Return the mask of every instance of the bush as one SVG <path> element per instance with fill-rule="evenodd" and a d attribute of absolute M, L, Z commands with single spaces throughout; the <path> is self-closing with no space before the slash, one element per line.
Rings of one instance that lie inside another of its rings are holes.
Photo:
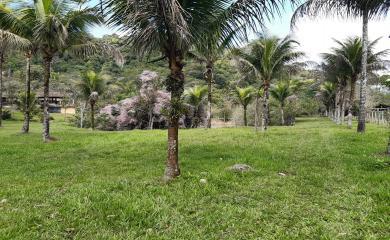
<path fill-rule="evenodd" d="M 309 116 L 318 115 L 321 107 L 319 101 L 316 100 L 311 98 L 303 97 L 305 98 L 299 98 L 298 102 L 297 115 L 298 116 Z"/>
<path fill-rule="evenodd" d="M 43 122 L 43 112 L 39 112 L 38 116 L 39 118 L 39 120 L 42 124 Z M 51 114 L 49 118 L 50 121 L 54 120 L 54 118 Z"/>
<path fill-rule="evenodd" d="M 81 119 L 80 114 L 81 116 L 81 111 L 80 107 L 77 107 L 76 110 L 75 114 L 73 116 L 70 121 L 71 124 L 77 127 L 81 127 Z M 91 126 L 90 111 L 87 107 L 84 111 L 83 126 L 83 128 L 90 128 Z M 97 124 L 99 121 L 99 120 L 97 117 L 96 120 Z M 97 116 L 97 114 L 94 115 Z"/>
<path fill-rule="evenodd" d="M 115 119 L 114 119 L 108 114 L 99 114 L 96 119 L 97 125 L 97 129 L 105 130 L 108 131 L 112 131 L 116 130 L 116 123 Z"/>
<path fill-rule="evenodd" d="M 8 109 L 3 109 L 2 112 L 2 117 L 1 115 L 2 120 L 7 120 L 12 118 L 12 115 L 10 110 Z"/>
<path fill-rule="evenodd" d="M 28 109 L 30 112 L 30 120 L 33 120 L 35 116 L 40 116 L 41 112 L 41 108 L 37 101 L 36 94 L 32 92 L 30 96 L 29 104 L 30 108 Z M 17 109 L 23 113 L 24 114 L 26 110 L 25 101 L 26 103 L 26 98 L 25 93 L 20 93 L 16 102 Z"/>

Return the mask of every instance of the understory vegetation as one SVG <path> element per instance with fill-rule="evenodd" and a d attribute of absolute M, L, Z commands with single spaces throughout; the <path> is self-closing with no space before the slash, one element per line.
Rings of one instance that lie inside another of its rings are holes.
<path fill-rule="evenodd" d="M 166 130 L 110 132 L 92 131 L 71 127 L 62 120 L 64 116 L 54 115 L 52 134 L 59 140 L 48 144 L 41 144 L 41 125 L 37 122 L 32 123 L 30 135 L 18 134 L 21 121 L 5 121 L 0 133 L 0 229 L 0 239 L 215 239 L 324 239 L 388 239 L 390 235 L 388 227 L 389 220 L 389 159 L 384 153 L 383 147 L 387 141 L 387 129 L 382 126 L 368 124 L 368 131 L 363 135 L 359 135 L 326 119 L 308 118 L 298 119 L 295 127 L 271 127 L 268 132 L 255 134 L 253 128 L 197 129 L 182 130 L 180 137 L 180 152 L 183 174 L 170 184 L 162 184 L 161 178 L 164 165 L 162 157 L 166 152 Z M 248 164 L 254 169 L 246 173 L 235 173 L 226 169 L 236 163 Z"/>

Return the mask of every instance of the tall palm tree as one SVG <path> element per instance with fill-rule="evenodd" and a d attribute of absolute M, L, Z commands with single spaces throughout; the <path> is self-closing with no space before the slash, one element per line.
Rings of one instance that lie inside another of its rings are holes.
<path fill-rule="evenodd" d="M 0 128 L 2 125 L 2 115 L 3 103 L 2 99 L 3 89 L 3 65 L 5 61 L 6 55 L 9 50 L 18 49 L 28 49 L 31 43 L 26 39 L 11 31 L 12 27 L 6 20 L 3 16 L 7 14 L 11 13 L 11 9 L 10 9 L 4 4 L 0 3 Z"/>
<path fill-rule="evenodd" d="M 272 89 L 271 87 L 270 93 L 273 98 L 278 101 L 280 106 L 281 120 L 282 125 L 286 124 L 285 123 L 284 113 L 284 109 L 287 98 L 291 96 L 293 94 L 292 89 L 292 88 L 290 85 L 290 81 L 279 81 Z"/>
<path fill-rule="evenodd" d="M 366 114 L 366 97 L 368 76 L 367 75 L 368 49 L 369 44 L 368 41 L 368 23 L 370 19 L 387 15 L 390 8 L 390 0 L 308 0 L 297 9 L 292 19 L 292 23 L 296 22 L 297 18 L 307 15 L 311 16 L 324 15 L 336 15 L 344 17 L 362 17 L 362 51 L 360 91 L 359 111 L 357 131 L 361 133 L 365 132 Z"/>
<path fill-rule="evenodd" d="M 342 124 L 344 117 L 345 95 L 345 91 L 347 84 L 349 68 L 344 62 L 341 56 L 336 53 L 323 53 L 322 56 L 324 60 L 322 67 L 323 72 L 325 77 L 325 80 L 334 84 L 335 88 L 334 112 L 333 116 L 333 120 L 338 124 Z"/>
<path fill-rule="evenodd" d="M 30 44 L 28 40 L 21 37 L 16 34 L 12 33 L 12 32 L 0 29 L 0 115 L 1 117 L 2 113 L 3 104 L 2 100 L 3 84 L 3 65 L 5 61 L 6 55 L 9 50 L 18 49 L 28 48 Z M 0 126 L 2 125 L 2 121 L 0 117 Z"/>
<path fill-rule="evenodd" d="M 214 81 L 214 74 L 215 62 L 222 57 L 223 54 L 226 49 L 230 49 L 236 45 L 240 42 L 248 40 L 245 32 L 247 27 L 251 27 L 244 24 L 235 28 L 237 29 L 231 29 L 228 35 L 224 34 L 224 32 L 219 30 L 221 24 L 220 19 L 224 17 L 225 12 L 221 11 L 223 12 L 218 13 L 214 18 L 210 19 L 208 27 L 213 30 L 205 32 L 199 37 L 199 41 L 195 42 L 194 51 L 191 51 L 189 55 L 205 65 L 204 78 L 206 81 L 208 88 L 208 94 L 207 119 L 207 123 L 206 127 L 211 129 L 212 101 L 212 85 Z"/>
<path fill-rule="evenodd" d="M 288 36 L 282 39 L 275 37 L 263 37 L 251 43 L 245 49 L 235 49 L 232 54 L 236 55 L 243 64 L 248 66 L 248 68 L 257 73 L 256 75 L 260 77 L 262 81 L 262 87 L 264 92 L 263 97 L 263 103 L 262 126 L 263 131 L 267 130 L 269 122 L 269 91 L 271 82 L 287 64 L 291 63 L 302 57 L 304 54 L 296 50 L 297 42 Z"/>
<path fill-rule="evenodd" d="M 31 60 L 33 56 L 37 51 L 37 45 L 34 41 L 33 34 L 33 29 L 34 27 L 33 22 L 27 21 L 23 21 L 27 19 L 22 19 L 22 14 L 23 8 L 21 9 L 13 10 L 0 7 L 0 17 L 1 27 L 9 30 L 30 41 L 30 46 L 24 49 L 24 53 L 26 62 L 26 67 L 25 74 L 26 72 L 25 87 L 25 106 L 23 107 L 24 111 L 24 121 L 22 129 L 22 133 L 28 133 L 30 124 L 30 112 L 31 106 L 29 105 L 32 101 L 31 97 Z"/>
<path fill-rule="evenodd" d="M 208 90 L 207 86 L 194 86 L 194 87 L 187 89 L 184 93 L 187 99 L 188 103 L 192 105 L 194 108 L 194 113 L 193 115 L 194 119 L 192 128 L 193 127 L 198 127 L 200 120 L 200 115 L 199 117 L 200 109 L 200 108 L 204 99 L 204 98 L 208 92 Z"/>
<path fill-rule="evenodd" d="M 184 90 L 184 57 L 191 47 L 207 34 L 217 32 L 226 37 L 239 29 L 245 29 L 250 26 L 254 28 L 265 22 L 264 20 L 273 16 L 273 13 L 279 10 L 285 0 L 219 0 L 199 1 L 177 0 L 107 0 L 105 6 L 111 25 L 121 26 L 121 30 L 127 35 L 129 42 L 137 53 L 141 56 L 148 55 L 152 52 L 159 51 L 162 55 L 161 59 L 166 59 L 169 64 L 170 73 L 166 81 L 167 90 L 171 93 L 171 104 L 169 114 L 168 141 L 168 155 L 164 177 L 166 181 L 180 175 L 178 160 L 178 137 L 179 119 L 182 114 L 180 110 L 182 109 L 181 96 Z M 210 27 L 209 23 L 215 23 L 214 27 Z"/>
<path fill-rule="evenodd" d="M 214 67 L 215 63 L 220 56 L 223 51 L 223 46 L 216 46 L 216 43 L 209 39 L 213 36 L 205 36 L 202 38 L 205 42 L 200 42 L 196 46 L 195 50 L 190 53 L 190 57 L 194 58 L 203 64 L 205 64 L 204 78 L 207 84 L 208 89 L 208 95 L 207 102 L 208 100 L 207 111 L 207 120 L 206 127 L 211 129 L 212 106 L 212 85 L 214 81 Z"/>
<path fill-rule="evenodd" d="M 79 88 L 81 91 L 82 96 L 87 103 L 89 101 L 91 113 L 90 111 L 91 129 L 94 130 L 95 128 L 95 120 L 94 116 L 95 112 L 95 105 L 97 101 L 99 96 L 104 92 L 106 85 L 103 79 L 100 75 L 95 72 L 90 70 L 85 72 L 81 74 L 81 81 L 79 84 Z"/>
<path fill-rule="evenodd" d="M 43 140 L 46 142 L 50 140 L 49 117 L 49 105 L 48 101 L 49 95 L 49 87 L 51 75 L 51 70 L 53 58 L 63 51 L 68 51 L 76 56 L 84 57 L 98 53 L 106 54 L 115 57 L 118 63 L 122 63 L 123 59 L 119 52 L 114 48 L 108 45 L 92 42 L 86 30 L 91 26 L 102 23 L 103 18 L 97 9 L 83 6 L 82 1 L 79 3 L 69 0 L 62 1 L 58 0 L 34 0 L 34 5 L 24 9 L 22 17 L 23 21 L 32 23 L 33 29 L 33 35 L 34 41 L 37 45 L 40 53 L 43 59 L 44 71 L 44 100 L 43 107 L 44 111 L 43 128 Z"/>
<path fill-rule="evenodd" d="M 249 87 L 243 88 L 236 87 L 235 90 L 236 97 L 236 101 L 243 107 L 244 115 L 243 117 L 244 121 L 244 125 L 247 126 L 247 109 L 248 105 L 252 102 L 254 96 L 255 90 L 253 87 Z"/>
<path fill-rule="evenodd" d="M 343 68 L 350 84 L 350 94 L 348 100 L 348 127 L 352 129 L 352 109 L 353 103 L 355 99 L 355 90 L 357 81 L 362 71 L 362 62 L 363 50 L 361 38 L 357 37 L 351 37 L 343 41 L 335 40 L 337 47 L 333 48 L 330 56 L 332 56 L 335 58 L 339 58 L 338 68 Z M 385 64 L 386 62 L 383 58 L 387 56 L 389 52 L 388 50 L 384 50 L 379 52 L 374 52 L 375 45 L 378 43 L 379 39 L 374 40 L 376 41 L 368 42 L 367 65 L 367 72 L 371 73 L 376 70 L 383 70 L 386 68 Z"/>

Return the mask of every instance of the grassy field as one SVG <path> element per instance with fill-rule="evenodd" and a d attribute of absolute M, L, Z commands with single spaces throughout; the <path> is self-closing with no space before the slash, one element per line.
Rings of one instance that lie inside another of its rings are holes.
<path fill-rule="evenodd" d="M 41 143 L 41 125 L 33 123 L 31 135 L 19 135 L 21 122 L 7 120 L 0 132 L 0 239 L 208 239 L 390 239 L 390 177 L 389 158 L 383 154 L 387 141 L 387 129 L 369 124 L 367 134 L 360 135 L 342 126 L 337 126 L 327 119 L 302 119 L 293 127 L 272 127 L 267 134 L 256 133 L 250 128 L 180 130 L 180 151 L 182 176 L 168 185 L 161 183 L 166 152 L 166 131 L 94 132 L 72 128 L 57 120 L 52 125 L 52 133 L 59 140 L 48 144 Z M 226 168 L 236 163 L 250 164 L 255 170 L 245 174 L 229 172 Z M 199 183 L 202 178 L 208 179 L 206 184 Z M 280 171 L 287 176 L 279 176 Z"/>

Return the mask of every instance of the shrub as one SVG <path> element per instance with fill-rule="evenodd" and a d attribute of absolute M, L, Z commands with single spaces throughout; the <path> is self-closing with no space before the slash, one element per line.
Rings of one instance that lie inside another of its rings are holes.
<path fill-rule="evenodd" d="M 7 120 L 12 118 L 12 115 L 10 110 L 8 109 L 3 109 L 1 118 L 3 119 L 1 120 Z"/>
<path fill-rule="evenodd" d="M 42 124 L 43 122 L 43 112 L 39 112 L 38 116 L 39 118 L 39 120 Z M 54 118 L 51 114 L 49 118 L 50 121 L 54 120 Z"/>

